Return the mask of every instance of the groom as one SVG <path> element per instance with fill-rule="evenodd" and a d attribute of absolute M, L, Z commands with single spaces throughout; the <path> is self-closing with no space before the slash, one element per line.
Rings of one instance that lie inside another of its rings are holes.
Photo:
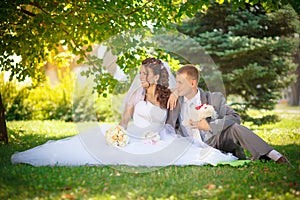
<path fill-rule="evenodd" d="M 176 130 L 176 133 L 187 137 L 191 135 L 191 130 L 195 128 L 199 130 L 199 133 L 203 141 L 207 144 L 222 151 L 231 153 L 240 159 L 246 159 L 244 149 L 246 149 L 252 154 L 251 160 L 256 160 L 262 158 L 272 159 L 277 163 L 289 163 L 287 158 L 275 150 L 257 135 L 244 126 L 240 125 L 240 116 L 230 107 L 226 103 L 225 97 L 220 92 L 206 92 L 197 87 L 200 74 L 196 67 L 192 65 L 185 65 L 176 72 L 176 87 L 179 98 L 175 108 L 170 110 L 167 121 L 169 127 Z M 209 104 L 213 106 L 218 115 L 217 119 L 206 118 L 199 121 L 192 121 L 189 116 L 190 110 L 202 104 Z M 190 121 L 189 125 L 183 125 L 182 122 L 188 120 Z"/>

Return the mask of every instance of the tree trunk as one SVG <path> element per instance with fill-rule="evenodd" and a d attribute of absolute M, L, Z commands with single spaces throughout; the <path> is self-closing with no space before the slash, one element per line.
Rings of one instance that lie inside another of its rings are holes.
<path fill-rule="evenodd" d="M 298 77 L 296 81 L 296 83 L 292 83 L 291 86 L 291 96 L 289 104 L 295 106 L 300 106 L 300 65 L 297 70 Z"/>
<path fill-rule="evenodd" d="M 298 67 L 295 73 L 296 73 L 297 77 L 296 82 L 291 84 L 291 92 L 289 104 L 295 106 L 299 106 L 300 104 L 300 48 L 299 46 L 298 50 L 295 55 L 294 62 L 298 64 Z"/>
<path fill-rule="evenodd" d="M 8 138 L 6 124 L 4 109 L 4 107 L 2 102 L 1 93 L 0 96 L 0 141 L 4 141 L 7 145 L 8 141 Z"/>

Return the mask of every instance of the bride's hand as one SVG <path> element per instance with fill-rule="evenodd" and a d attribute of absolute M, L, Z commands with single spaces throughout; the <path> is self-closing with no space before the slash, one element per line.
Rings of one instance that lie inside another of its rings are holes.
<path fill-rule="evenodd" d="M 125 129 L 127 129 L 128 123 L 131 118 L 132 118 L 134 110 L 134 108 L 132 105 L 131 107 L 127 105 L 126 106 L 126 107 L 121 119 L 121 122 L 120 120 L 119 125 L 123 127 Z"/>
<path fill-rule="evenodd" d="M 175 93 L 177 92 L 172 92 L 168 100 L 167 105 L 167 109 L 173 110 L 176 106 L 177 101 L 178 97 L 179 96 Z"/>
<path fill-rule="evenodd" d="M 120 122 L 119 125 L 120 126 L 124 128 L 126 130 L 127 129 L 127 125 L 126 124 L 122 124 L 122 122 Z"/>

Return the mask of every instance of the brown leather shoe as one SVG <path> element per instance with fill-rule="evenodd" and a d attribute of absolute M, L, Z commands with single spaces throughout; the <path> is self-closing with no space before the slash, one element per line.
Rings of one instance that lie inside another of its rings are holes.
<path fill-rule="evenodd" d="M 283 164 L 292 166 L 292 165 L 288 159 L 284 156 L 281 156 L 280 158 L 275 161 L 275 162 L 279 164 Z"/>

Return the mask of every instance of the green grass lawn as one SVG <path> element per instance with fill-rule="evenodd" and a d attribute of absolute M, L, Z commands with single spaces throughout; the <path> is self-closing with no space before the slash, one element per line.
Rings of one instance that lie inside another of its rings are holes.
<path fill-rule="evenodd" d="M 277 199 L 300 199 L 300 194 L 300 109 L 294 109 L 299 112 L 290 112 L 290 109 L 281 109 L 274 112 L 280 117 L 281 121 L 275 124 L 269 124 L 258 127 L 252 126 L 251 129 L 278 150 L 286 155 L 290 160 L 294 167 L 276 164 L 272 161 L 256 161 L 240 167 L 232 167 L 227 165 L 217 166 L 172 166 L 151 170 L 147 173 L 131 173 L 125 172 L 126 167 L 98 167 L 94 166 L 62 167 L 35 167 L 23 164 L 11 165 L 10 156 L 16 151 L 21 151 L 41 144 L 50 139 L 58 139 L 77 134 L 77 128 L 75 124 L 55 121 L 20 121 L 7 123 L 10 141 L 8 145 L 0 143 L 0 199 Z"/>

